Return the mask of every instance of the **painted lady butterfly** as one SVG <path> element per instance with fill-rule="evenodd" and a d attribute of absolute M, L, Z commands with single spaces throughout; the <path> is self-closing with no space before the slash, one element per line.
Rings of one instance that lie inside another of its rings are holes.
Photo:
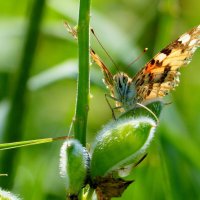
<path fill-rule="evenodd" d="M 132 78 L 127 75 L 126 73 L 120 72 L 114 75 L 113 76 L 106 66 L 101 60 L 97 54 L 91 49 L 90 52 L 91 56 L 94 61 L 101 69 L 104 75 L 104 82 L 109 89 L 111 94 L 110 98 L 114 99 L 116 103 L 116 108 L 123 108 L 124 110 L 128 110 L 133 107 L 139 103 L 144 105 L 151 101 L 164 97 L 166 95 L 178 85 L 179 81 L 179 74 L 180 76 L 179 68 L 189 63 L 195 51 L 200 45 L 200 25 L 182 35 L 176 40 L 167 46 L 156 55 Z M 76 31 L 67 25 L 69 31 L 75 36 Z"/>

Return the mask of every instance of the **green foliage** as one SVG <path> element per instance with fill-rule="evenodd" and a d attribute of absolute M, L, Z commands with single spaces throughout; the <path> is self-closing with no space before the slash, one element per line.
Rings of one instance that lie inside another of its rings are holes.
<path fill-rule="evenodd" d="M 152 199 L 156 200 L 165 199 L 181 199 L 200 199 L 199 189 L 200 185 L 200 167 L 199 154 L 200 150 L 199 127 L 200 112 L 199 108 L 200 90 L 199 76 L 200 72 L 199 63 L 200 52 L 198 50 L 190 65 L 181 70 L 182 75 L 180 85 L 167 101 L 173 103 L 164 107 L 154 141 L 149 150 L 149 155 L 128 178 L 137 180 L 124 193 L 121 199 Z M 68 34 L 63 25 L 63 18 L 77 25 L 78 7 L 79 2 L 71 0 L 63 0 L 59 1 L 51 0 L 46 3 L 39 39 L 27 87 L 28 96 L 24 118 L 23 129 L 21 139 L 26 140 L 41 138 L 50 138 L 67 134 L 74 113 L 77 69 L 76 62 L 70 63 L 70 61 L 77 60 L 77 45 Z M 154 54 L 182 33 L 199 24 L 200 15 L 199 11 L 200 1 L 160 1 L 156 0 L 132 1 L 97 1 L 93 0 L 91 11 L 91 24 L 104 46 L 123 71 L 127 71 L 131 77 Z M 58 156 L 61 143 L 56 143 L 20 149 L 13 165 L 15 169 L 15 177 L 0 176 L 0 185 L 7 179 L 14 179 L 15 181 L 12 191 L 25 199 L 65 199 L 65 186 L 59 176 L 58 164 L 59 160 Z M 31 12 L 32 2 L 22 0 L 18 2 L 7 1 L 1 2 L 0 13 L 0 89 L 0 97 L 1 101 L 0 108 L 0 134 L 1 142 L 13 142 L 15 137 L 15 126 L 12 124 L 13 136 L 8 141 L 2 141 L 2 130 L 8 105 L 11 100 L 11 95 L 16 71 L 20 58 L 24 55 L 21 51 L 27 29 L 26 25 L 31 24 L 27 14 Z M 96 66 L 92 65 L 91 81 L 93 80 L 90 91 L 94 98 L 90 98 L 90 103 L 87 134 L 89 143 L 95 138 L 98 130 L 111 119 L 111 113 L 104 98 L 104 93 L 108 92 L 102 85 L 102 73 Z M 111 71 L 116 71 L 95 41 L 92 38 L 91 43 L 96 52 L 103 58 Z M 145 56 L 131 67 L 125 67 L 146 47 L 150 48 Z M 65 62 L 69 63 L 63 71 L 59 66 Z M 48 73 L 52 68 L 56 72 Z M 0 171 L 1 175 L 7 171 Z"/>

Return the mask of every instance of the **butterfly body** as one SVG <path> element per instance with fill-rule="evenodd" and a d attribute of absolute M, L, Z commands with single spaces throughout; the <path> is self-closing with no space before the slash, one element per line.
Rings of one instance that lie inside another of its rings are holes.
<path fill-rule="evenodd" d="M 128 110 L 132 105 L 133 107 L 136 101 L 136 97 L 137 93 L 135 85 L 135 83 L 127 74 L 123 73 L 117 73 L 117 74 L 113 76 L 113 91 L 111 91 L 111 95 L 116 99 L 116 107 L 122 108 L 122 106 L 124 110 Z"/>

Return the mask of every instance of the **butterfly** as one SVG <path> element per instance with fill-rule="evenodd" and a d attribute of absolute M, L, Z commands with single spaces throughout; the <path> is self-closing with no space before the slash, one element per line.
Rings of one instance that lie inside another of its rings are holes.
<path fill-rule="evenodd" d="M 125 111 L 130 109 L 138 103 L 144 105 L 151 101 L 162 98 L 166 95 L 177 86 L 178 86 L 180 73 L 179 70 L 182 66 L 189 64 L 193 55 L 196 50 L 200 45 L 200 25 L 187 32 L 182 35 L 176 40 L 167 46 L 157 54 L 148 62 L 145 65 L 134 77 L 129 77 L 125 72 L 120 72 L 114 75 L 111 73 L 95 52 L 91 49 L 91 55 L 96 64 L 100 67 L 104 75 L 104 81 L 105 85 L 109 88 L 111 94 L 110 98 L 114 99 L 116 103 L 116 108 L 123 108 Z"/>
<path fill-rule="evenodd" d="M 200 45 L 200 25 L 196 27 L 185 33 L 178 38 L 167 46 L 157 54 L 148 62 L 145 65 L 133 78 L 129 76 L 123 72 L 119 72 L 113 75 L 92 48 L 90 50 L 90 54 L 93 60 L 101 69 L 104 75 L 104 82 L 110 91 L 110 95 L 105 95 L 115 101 L 116 107 L 114 108 L 119 108 L 124 111 L 128 110 L 132 108 L 138 104 L 142 105 L 146 105 L 148 102 L 163 98 L 166 95 L 172 90 L 179 84 L 179 78 L 180 74 L 179 69 L 183 66 L 189 64 L 193 55 L 196 50 Z M 75 37 L 77 37 L 76 31 L 67 24 L 68 31 Z"/>

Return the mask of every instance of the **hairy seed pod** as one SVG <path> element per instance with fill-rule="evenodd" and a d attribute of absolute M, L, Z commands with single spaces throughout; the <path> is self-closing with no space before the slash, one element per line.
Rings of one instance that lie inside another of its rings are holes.
<path fill-rule="evenodd" d="M 64 142 L 61 148 L 60 155 L 60 172 L 61 176 L 65 179 L 67 193 L 68 197 L 72 199 L 71 197 L 75 197 L 84 186 L 88 174 L 89 160 L 89 155 L 86 149 L 81 145 L 79 141 L 74 139 L 71 139 Z"/>
<path fill-rule="evenodd" d="M 130 117 L 132 118 L 126 118 L 115 121 L 107 125 L 97 136 L 96 141 L 94 145 L 93 150 L 91 161 L 91 168 L 90 170 L 92 179 L 97 176 L 105 176 L 110 173 L 114 171 L 122 168 L 129 164 L 136 163 L 145 154 L 148 147 L 153 138 L 156 125 L 155 121 L 150 118 L 146 117 L 140 117 L 136 118 Z"/>

